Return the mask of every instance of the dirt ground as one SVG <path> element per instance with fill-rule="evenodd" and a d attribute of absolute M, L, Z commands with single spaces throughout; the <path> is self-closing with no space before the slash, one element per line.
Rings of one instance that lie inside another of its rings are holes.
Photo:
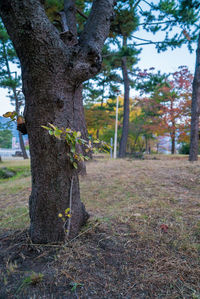
<path fill-rule="evenodd" d="M 58 245 L 42 245 L 32 244 L 27 232 L 28 222 L 28 209 L 27 204 L 30 191 L 30 178 L 20 179 L 16 181 L 2 183 L 0 187 L 0 262 L 0 298 L 125 298 L 185 298 L 200 299 L 200 162 L 190 163 L 185 159 L 173 159 L 157 157 L 156 159 L 140 160 L 134 160 L 128 159 L 122 160 L 97 159 L 87 164 L 87 176 L 81 178 L 81 196 L 91 217 L 87 224 L 76 238 L 64 244 Z"/>

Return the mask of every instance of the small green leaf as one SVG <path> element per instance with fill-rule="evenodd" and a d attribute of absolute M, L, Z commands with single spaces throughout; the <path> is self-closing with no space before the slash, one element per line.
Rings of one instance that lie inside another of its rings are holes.
<path fill-rule="evenodd" d="M 71 150 L 72 153 L 75 153 L 75 147 L 76 146 L 72 145 Z"/>
<path fill-rule="evenodd" d="M 49 123 L 49 125 L 55 130 L 58 128 L 56 127 L 52 124 Z"/>
<path fill-rule="evenodd" d="M 66 127 L 66 132 L 69 133 L 73 132 L 70 130 L 72 129 L 67 128 Z"/>
<path fill-rule="evenodd" d="M 46 126 L 44 126 L 42 125 L 41 127 L 47 130 L 51 129 L 50 128 Z"/>
<path fill-rule="evenodd" d="M 73 165 L 76 170 L 78 167 L 77 163 L 75 162 L 73 162 Z"/>
<path fill-rule="evenodd" d="M 54 132 L 54 135 L 55 137 L 60 139 L 60 134 L 61 136 L 62 131 L 58 129 L 57 128 Z"/>

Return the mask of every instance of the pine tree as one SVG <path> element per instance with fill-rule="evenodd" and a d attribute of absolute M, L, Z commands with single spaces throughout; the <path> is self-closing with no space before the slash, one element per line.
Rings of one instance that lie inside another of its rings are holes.
<path fill-rule="evenodd" d="M 180 0 L 176 1 L 172 0 L 160 0 L 157 5 L 151 4 L 151 10 L 143 13 L 144 20 L 143 24 L 143 28 L 156 34 L 160 29 L 166 33 L 164 41 L 154 43 L 158 51 L 165 51 L 170 47 L 173 49 L 177 47 L 181 47 L 183 44 L 187 44 L 189 51 L 193 51 L 193 44 L 197 42 L 196 60 L 195 71 L 193 83 L 192 108 L 190 141 L 190 151 L 189 160 L 194 161 L 198 160 L 199 142 L 199 127 L 200 105 L 200 21 L 199 23 L 200 15 L 200 3 L 196 0 Z M 153 41 L 148 41 L 142 40 L 144 45 Z"/>

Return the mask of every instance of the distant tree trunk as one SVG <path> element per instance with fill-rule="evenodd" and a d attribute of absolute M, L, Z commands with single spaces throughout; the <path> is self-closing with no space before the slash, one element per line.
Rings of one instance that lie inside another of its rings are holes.
<path fill-rule="evenodd" d="M 159 152 L 159 147 L 160 143 L 158 141 L 156 145 L 157 149 L 157 155 Z"/>
<path fill-rule="evenodd" d="M 23 156 L 24 159 L 28 159 L 28 157 L 25 147 L 23 137 L 21 132 L 20 131 L 18 135 L 19 137 L 20 146 Z"/>
<path fill-rule="evenodd" d="M 200 34 L 199 34 L 197 51 L 196 52 L 196 62 L 194 78 L 193 83 L 192 102 L 191 113 L 191 122 L 190 141 L 190 148 L 189 161 L 196 161 L 198 160 L 199 142 L 199 125 L 200 105 Z"/>
<path fill-rule="evenodd" d="M 122 135 L 120 141 L 119 153 L 119 157 L 121 158 L 125 157 L 126 153 L 127 142 L 128 138 L 129 124 L 129 99 L 130 85 L 129 81 L 127 63 L 127 59 L 126 57 L 122 57 L 122 70 L 124 86 L 124 103 L 123 122 Z M 127 45 L 127 38 L 125 37 L 123 37 L 123 46 L 126 47 Z"/>
<path fill-rule="evenodd" d="M 171 154 L 175 154 L 175 133 L 174 131 L 171 135 Z"/>
<path fill-rule="evenodd" d="M 170 104 L 171 111 L 170 109 L 171 116 L 171 120 L 172 124 L 170 136 L 171 138 L 171 154 L 175 154 L 175 148 L 176 144 L 175 146 L 176 129 L 176 125 L 174 113 L 174 99 L 172 96 Z"/>
<path fill-rule="evenodd" d="M 148 139 L 146 135 L 145 137 L 145 150 L 147 154 L 148 152 Z"/>
<path fill-rule="evenodd" d="M 76 36 L 75 0 L 67 0 L 64 7 L 66 18 L 67 30 L 59 34 L 58 30 L 51 24 L 39 0 L 0 0 L 0 14 L 12 40 L 21 64 L 22 70 L 23 90 L 25 97 L 25 119 L 29 140 L 31 160 L 32 190 L 29 202 L 30 218 L 30 236 L 33 242 L 38 243 L 58 242 L 65 241 L 68 217 L 65 224 L 58 214 L 64 215 L 66 209 L 72 206 L 71 215 L 72 215 L 69 236 L 71 238 L 78 234 L 81 226 L 86 222 L 88 215 L 80 199 L 78 172 L 72 165 L 66 153 L 69 149 L 65 141 L 52 136 L 40 126 L 51 123 L 58 127 L 69 128 L 79 130 L 85 128 L 82 99 L 82 83 L 97 74 L 101 67 L 101 53 L 104 42 L 109 33 L 110 21 L 113 11 L 114 0 L 94 0 L 90 14 L 78 41 Z"/>
<path fill-rule="evenodd" d="M 9 63 L 8 57 L 5 45 L 3 43 L 3 49 L 5 61 L 6 63 L 7 73 L 10 80 L 11 81 L 12 81 L 12 77 L 10 68 Z M 13 94 L 15 102 L 15 108 L 17 115 L 19 115 L 20 109 L 19 101 L 16 89 L 16 87 L 11 87 Z M 28 155 L 27 155 L 25 147 L 23 138 L 21 132 L 19 132 L 18 137 L 19 135 L 19 140 L 20 146 L 23 156 L 24 159 L 28 159 Z"/>
<path fill-rule="evenodd" d="M 99 139 L 99 129 L 97 129 L 96 134 L 96 138 Z"/>
<path fill-rule="evenodd" d="M 151 146 L 149 144 L 148 151 L 149 156 L 151 153 Z"/>

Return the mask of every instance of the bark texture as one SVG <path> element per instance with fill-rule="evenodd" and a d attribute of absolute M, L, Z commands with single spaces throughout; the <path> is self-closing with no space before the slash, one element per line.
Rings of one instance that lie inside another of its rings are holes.
<path fill-rule="evenodd" d="M 113 0 L 95 0 L 87 23 L 79 41 L 76 35 L 74 9 L 74 1 L 65 1 L 65 13 L 67 17 L 67 24 L 71 33 L 65 32 L 61 34 L 56 29 L 49 21 L 39 0 L 0 0 L 0 7 L 1 16 L 11 38 L 21 63 L 23 84 L 23 90 L 25 97 L 25 118 L 30 146 L 32 181 L 32 191 L 29 202 L 30 212 L 30 236 L 33 242 L 40 243 L 56 242 L 63 241 L 66 236 L 65 230 L 67 226 L 58 215 L 66 210 L 70 204 L 70 190 L 72 190 L 72 216 L 69 237 L 74 237 L 89 216 L 80 200 L 78 173 L 72 166 L 66 154 L 68 150 L 66 143 L 51 136 L 40 126 L 51 123 L 59 127 L 69 127 L 75 130 L 81 130 L 82 134 L 86 136 L 86 129 L 83 111 L 82 96 L 82 82 L 93 76 L 100 68 L 102 46 L 109 32 L 110 18 L 113 11 Z"/>
<path fill-rule="evenodd" d="M 129 126 L 129 97 L 130 87 L 128 74 L 127 61 L 126 57 L 122 57 L 122 70 L 124 86 L 124 103 L 123 122 L 122 135 L 120 141 L 119 153 L 119 157 L 121 158 L 125 157 L 126 153 L 127 142 L 128 138 Z M 126 46 L 126 39 L 124 39 L 123 46 Z"/>
<path fill-rule="evenodd" d="M 196 61 L 194 78 L 193 83 L 192 101 L 191 116 L 191 123 L 190 142 L 190 148 L 189 161 L 196 161 L 198 160 L 199 142 L 199 132 L 200 128 L 199 124 L 200 108 L 200 36 L 199 34 L 198 43 L 196 54 Z"/>

